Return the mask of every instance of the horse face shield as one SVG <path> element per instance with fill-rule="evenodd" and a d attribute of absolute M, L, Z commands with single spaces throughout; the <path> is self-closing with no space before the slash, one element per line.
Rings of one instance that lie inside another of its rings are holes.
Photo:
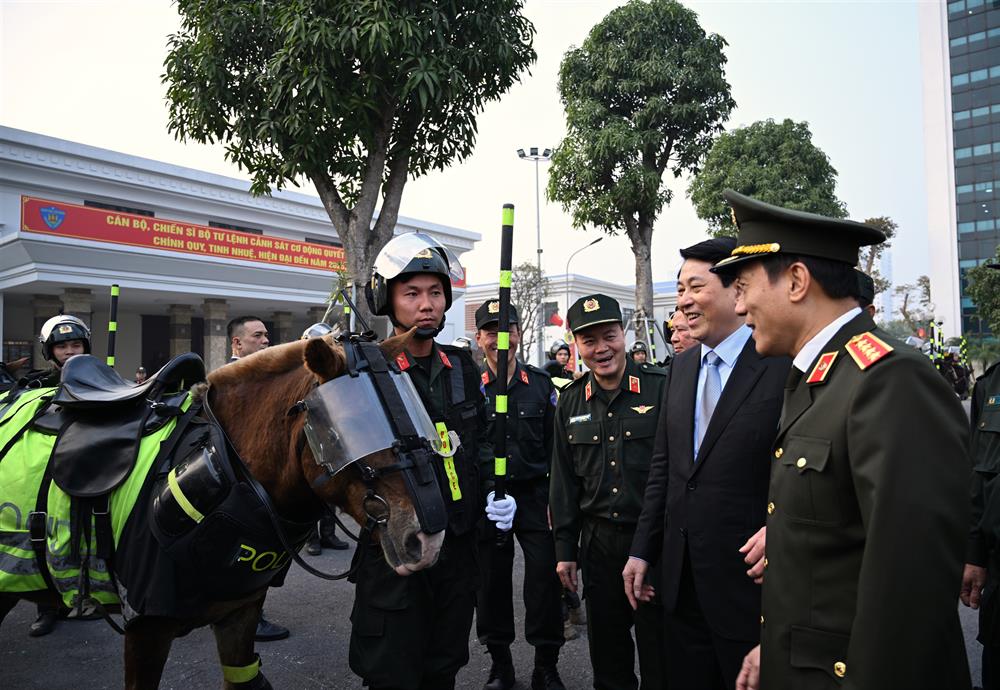
<path fill-rule="evenodd" d="M 442 449 L 441 440 L 413 384 L 405 374 L 390 370 L 375 373 L 363 369 L 352 375 L 341 376 L 317 387 L 304 400 L 306 412 L 305 435 L 316 461 L 332 476 L 357 462 L 363 475 L 371 479 L 396 471 L 401 471 L 423 531 L 430 534 L 440 531 L 446 527 L 446 514 L 432 463 Z M 391 449 L 397 462 L 387 467 L 370 467 L 362 461 L 371 454 Z"/>

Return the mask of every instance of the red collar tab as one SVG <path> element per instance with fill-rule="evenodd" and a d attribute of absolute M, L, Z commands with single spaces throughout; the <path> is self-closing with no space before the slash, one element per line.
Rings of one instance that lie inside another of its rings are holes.
<path fill-rule="evenodd" d="M 481 381 L 484 386 L 489 385 L 490 381 L 489 373 L 485 371 L 481 374 Z"/>
<path fill-rule="evenodd" d="M 592 388 L 592 384 L 589 380 L 585 387 L 585 400 L 588 401 L 591 399 L 593 393 Z"/>
<path fill-rule="evenodd" d="M 839 352 L 834 351 L 822 354 L 815 366 L 807 378 L 807 384 L 823 384 Z"/>
<path fill-rule="evenodd" d="M 397 365 L 401 371 L 405 371 L 409 369 L 411 364 L 405 352 L 400 352 L 397 356 L 395 360 Z"/>
<path fill-rule="evenodd" d="M 629 378 L 629 391 L 633 393 L 639 394 L 641 392 L 640 381 L 639 377 L 630 375 Z"/>
<path fill-rule="evenodd" d="M 448 369 L 452 369 L 452 365 L 449 359 L 446 355 L 442 350 L 438 350 L 438 353 L 443 365 Z"/>
<path fill-rule="evenodd" d="M 860 369 L 865 370 L 872 365 L 893 351 L 892 347 L 868 331 L 852 338 L 845 347 Z"/>
<path fill-rule="evenodd" d="M 529 385 L 529 379 L 527 373 L 524 369 L 520 369 L 520 376 L 521 380 L 525 385 Z"/>

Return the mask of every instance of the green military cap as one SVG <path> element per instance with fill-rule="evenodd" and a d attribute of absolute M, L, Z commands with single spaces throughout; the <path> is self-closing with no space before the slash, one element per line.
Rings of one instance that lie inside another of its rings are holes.
<path fill-rule="evenodd" d="M 618 302 L 612 298 L 602 294 L 598 293 L 582 297 L 572 304 L 567 313 L 567 319 L 571 332 L 576 333 L 585 328 L 599 324 L 615 322 L 622 323 L 622 314 Z"/>
<path fill-rule="evenodd" d="M 743 195 L 727 189 L 722 195 L 732 208 L 733 218 L 739 230 L 736 247 L 730 256 L 716 264 L 711 270 L 718 273 L 731 271 L 738 264 L 780 253 L 813 257 L 837 261 L 853 266 L 857 264 L 859 247 L 885 242 L 885 235 L 874 227 L 853 221 L 831 218 L 816 214 L 782 208 Z"/>
<path fill-rule="evenodd" d="M 475 320 L 477 329 L 481 329 L 485 326 L 499 321 L 499 301 L 496 297 L 485 301 L 475 312 Z M 510 303 L 509 312 L 509 320 L 511 324 L 515 324 L 519 323 L 519 317 L 515 306 Z"/>
<path fill-rule="evenodd" d="M 873 278 L 859 269 L 855 269 L 855 273 L 858 281 L 858 298 L 865 303 L 865 306 L 874 303 L 875 291 L 875 287 Z"/>

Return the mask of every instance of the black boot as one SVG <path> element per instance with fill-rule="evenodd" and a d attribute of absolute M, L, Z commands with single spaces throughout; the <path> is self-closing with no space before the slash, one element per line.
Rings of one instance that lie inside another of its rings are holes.
<path fill-rule="evenodd" d="M 513 663 L 509 647 L 502 645 L 488 645 L 488 650 L 492 659 L 492 664 L 488 680 L 483 690 L 511 690 L 515 683 L 515 675 Z"/>
<path fill-rule="evenodd" d="M 318 532 L 315 528 L 309 536 L 306 543 L 305 549 L 308 554 L 313 556 L 320 555 L 322 551 L 321 540 Z"/>
<path fill-rule="evenodd" d="M 37 606 L 37 619 L 29 626 L 29 636 L 34 637 L 44 636 L 50 634 L 53 630 L 57 621 L 58 615 L 58 607 Z"/>
<path fill-rule="evenodd" d="M 281 640 L 289 637 L 290 631 L 286 628 L 266 620 L 261 613 L 257 626 L 255 634 L 255 640 L 259 642 L 263 642 Z"/>
<path fill-rule="evenodd" d="M 542 647 L 535 650 L 535 665 L 532 676 L 531 683 L 532 690 L 566 690 L 557 670 L 557 666 L 559 647 Z"/>

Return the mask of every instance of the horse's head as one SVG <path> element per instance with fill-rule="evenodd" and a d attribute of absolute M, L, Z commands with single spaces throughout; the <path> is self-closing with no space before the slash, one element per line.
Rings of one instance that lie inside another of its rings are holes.
<path fill-rule="evenodd" d="M 342 379 L 347 367 L 344 349 L 329 337 L 309 339 L 303 352 L 306 366 L 320 385 L 306 397 L 305 433 L 312 453 L 303 458 L 303 470 L 321 492 L 325 474 L 333 474 L 333 494 L 326 498 L 340 498 L 337 504 L 352 515 L 359 524 L 374 524 L 388 564 L 401 576 L 435 564 L 444 538 L 444 507 L 431 462 L 437 458 L 426 439 L 437 436 L 416 392 L 403 375 L 386 371 L 379 385 L 370 373 Z M 373 355 L 390 363 L 404 348 L 412 335 L 408 334 L 387 340 L 379 348 L 382 354 L 354 350 L 358 359 Z M 397 399 L 396 413 L 390 412 L 383 401 L 387 394 Z M 399 426 L 400 422 L 409 426 L 409 436 Z M 433 535 L 424 530 L 433 522 Z"/>

